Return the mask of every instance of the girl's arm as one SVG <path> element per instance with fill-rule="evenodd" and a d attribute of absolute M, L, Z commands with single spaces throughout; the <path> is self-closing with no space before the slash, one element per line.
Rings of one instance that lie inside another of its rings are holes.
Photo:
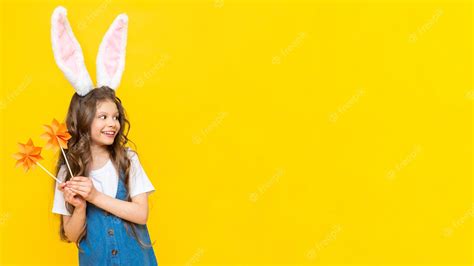
<path fill-rule="evenodd" d="M 80 195 L 86 200 L 98 207 L 115 215 L 125 220 L 138 224 L 146 224 L 148 217 L 148 195 L 145 193 L 140 194 L 132 198 L 132 202 L 125 201 L 114 198 L 97 191 L 94 187 L 91 178 L 80 176 L 76 176 L 66 183 L 71 190 L 71 191 Z"/>
<path fill-rule="evenodd" d="M 132 198 L 132 202 L 125 201 L 114 198 L 107 195 L 103 193 L 96 191 L 95 195 L 89 199 L 89 203 L 90 202 L 98 207 L 115 215 L 125 220 L 138 224 L 146 224 L 148 217 L 148 198 L 147 193 L 143 193 L 136 196 Z"/>
<path fill-rule="evenodd" d="M 76 242 L 83 230 L 86 219 L 86 209 L 85 207 L 81 207 L 77 208 L 77 206 L 74 210 L 73 214 L 71 216 L 63 215 L 62 214 L 63 220 L 64 232 L 69 241 L 74 242 Z"/>
<path fill-rule="evenodd" d="M 69 188 L 65 187 L 64 182 L 59 189 L 63 191 L 65 200 L 74 206 L 75 208 L 71 216 L 62 215 L 64 231 L 66 236 L 68 240 L 72 242 L 76 242 L 82 232 L 83 231 L 86 219 L 86 208 L 87 204 L 85 200 L 79 196 L 76 196 L 74 192 Z"/>

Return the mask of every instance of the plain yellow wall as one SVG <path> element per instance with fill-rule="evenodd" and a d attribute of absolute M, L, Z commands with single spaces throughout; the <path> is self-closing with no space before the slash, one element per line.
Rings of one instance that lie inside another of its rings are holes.
<path fill-rule="evenodd" d="M 159 264 L 302 263 L 352 263 L 356 264 L 383 263 L 462 263 L 472 266 L 473 190 L 473 71 L 472 42 L 473 10 L 471 1 L 242 1 L 221 0 L 211 1 L 10 1 L 1 1 L 1 96 L 0 264 L 33 263 L 77 264 L 77 247 L 58 241 L 58 216 L 52 214 L 53 181 L 39 169 L 27 173 L 15 168 L 11 155 L 17 151 L 17 143 L 33 138 L 34 143 L 43 147 L 42 126 L 55 118 L 63 121 L 73 90 L 55 64 L 50 44 L 50 15 L 57 5 L 65 5 L 75 34 L 82 46 L 89 71 L 95 81 L 95 58 L 102 36 L 117 14 L 127 12 L 130 20 L 126 68 L 118 94 L 128 112 L 132 124 L 130 137 L 137 144 L 142 163 L 157 190 L 150 198 L 149 226 Z M 44 165 L 53 169 L 55 154 L 44 149 Z"/>

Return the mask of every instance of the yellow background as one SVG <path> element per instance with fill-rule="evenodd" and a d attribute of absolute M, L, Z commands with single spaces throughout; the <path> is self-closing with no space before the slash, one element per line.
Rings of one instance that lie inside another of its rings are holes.
<path fill-rule="evenodd" d="M 77 247 L 58 241 L 58 216 L 51 213 L 53 181 L 38 168 L 26 174 L 15 168 L 11 155 L 17 151 L 17 142 L 25 142 L 31 137 L 36 144 L 43 146 L 42 125 L 50 123 L 53 118 L 64 119 L 73 90 L 55 64 L 50 43 L 50 15 L 57 5 L 66 6 L 74 32 L 82 47 L 91 77 L 95 81 L 95 57 L 103 35 L 117 14 L 127 12 L 130 20 L 126 68 L 118 94 L 128 112 L 132 124 L 130 137 L 137 145 L 143 166 L 158 191 L 150 197 L 151 210 L 148 224 L 160 264 L 318 264 L 339 263 L 370 264 L 473 263 L 472 233 L 474 209 L 472 196 L 473 152 L 472 7 L 471 1 L 230 1 L 73 1 L 1 1 L 1 86 L 0 105 L 1 111 L 0 264 L 35 263 L 77 264 Z M 44 149 L 45 165 L 52 170 L 56 154 Z"/>

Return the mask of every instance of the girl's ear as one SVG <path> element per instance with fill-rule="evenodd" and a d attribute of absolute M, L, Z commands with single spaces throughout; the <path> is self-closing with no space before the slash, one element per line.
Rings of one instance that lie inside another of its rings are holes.
<path fill-rule="evenodd" d="M 83 96 L 93 89 L 93 84 L 89 74 L 85 66 L 82 50 L 72 31 L 70 24 L 67 18 L 67 10 L 59 5 L 54 11 L 52 15 L 51 22 L 52 26 L 51 31 L 52 47 L 56 63 L 79 95 Z"/>
<path fill-rule="evenodd" d="M 124 70 L 127 38 L 128 22 L 128 17 L 124 14 L 120 14 L 114 21 L 106 33 L 99 48 L 96 62 L 97 66 L 97 82 L 98 87 L 107 86 L 115 90 L 120 84 L 121 78 Z"/>

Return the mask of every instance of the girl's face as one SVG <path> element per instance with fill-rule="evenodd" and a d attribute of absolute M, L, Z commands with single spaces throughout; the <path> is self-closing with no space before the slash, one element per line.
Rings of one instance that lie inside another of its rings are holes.
<path fill-rule="evenodd" d="M 93 144 L 100 146 L 107 145 L 112 145 L 117 134 L 120 128 L 119 117 L 119 113 L 117 107 L 115 103 L 111 101 L 104 101 L 98 103 L 97 107 L 96 114 L 91 125 L 91 136 Z"/>

